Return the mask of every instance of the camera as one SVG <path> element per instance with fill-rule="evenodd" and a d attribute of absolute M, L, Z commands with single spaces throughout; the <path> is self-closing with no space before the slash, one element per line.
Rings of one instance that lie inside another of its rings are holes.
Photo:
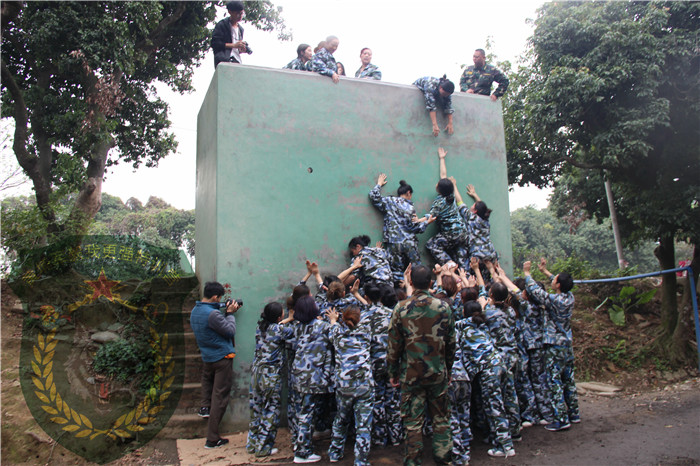
<path fill-rule="evenodd" d="M 245 43 L 246 49 L 245 48 L 244 53 L 251 54 L 253 53 L 252 49 L 249 46 L 247 41 L 243 41 L 244 45 Z"/>
<path fill-rule="evenodd" d="M 223 303 L 219 303 L 219 309 L 225 310 L 235 301 L 231 299 L 228 299 L 227 301 Z M 243 301 L 239 299 L 235 300 L 236 304 L 237 303 L 239 308 L 243 306 Z"/>

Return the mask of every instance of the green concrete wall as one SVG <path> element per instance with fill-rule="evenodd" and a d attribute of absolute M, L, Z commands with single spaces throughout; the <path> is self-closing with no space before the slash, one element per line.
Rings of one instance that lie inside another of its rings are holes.
<path fill-rule="evenodd" d="M 381 239 L 382 218 L 367 198 L 381 171 L 389 177 L 383 193 L 395 195 L 400 178 L 412 184 L 417 214 L 425 214 L 435 196 L 435 185 L 439 177 L 437 147 L 446 147 L 448 175 L 454 175 L 463 194 L 468 183 L 474 184 L 479 195 L 493 211 L 491 218 L 492 239 L 507 271 L 512 271 L 512 262 L 504 137 L 501 105 L 484 97 L 462 94 L 453 96 L 455 134 L 433 137 L 422 93 L 413 86 L 348 78 L 335 85 L 329 78 L 310 73 L 223 64 L 218 67 L 198 117 L 196 232 L 196 272 L 202 283 L 209 280 L 232 284 L 233 296 L 243 298 L 245 305 L 237 315 L 239 329 L 236 339 L 234 419 L 247 420 L 247 391 L 254 344 L 254 328 L 263 305 L 272 300 L 283 300 L 305 273 L 305 259 L 318 260 L 322 273 L 340 273 L 348 264 L 347 243 L 352 236 L 368 233 L 373 242 Z M 433 225 L 420 238 L 421 246 L 436 232 Z M 422 246 L 424 260 L 433 261 Z M 438 114 L 442 128 L 446 124 Z"/>

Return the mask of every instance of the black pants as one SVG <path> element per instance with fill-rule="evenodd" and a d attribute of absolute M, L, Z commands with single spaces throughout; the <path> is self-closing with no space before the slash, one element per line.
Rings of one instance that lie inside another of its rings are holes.
<path fill-rule="evenodd" d="M 204 362 L 202 373 L 202 401 L 201 406 L 206 407 L 210 407 L 210 415 L 208 422 L 207 441 L 211 442 L 215 442 L 220 439 L 219 430 L 219 424 L 224 414 L 229 403 L 232 384 L 232 359 L 222 358 L 224 359 L 211 363 Z"/>

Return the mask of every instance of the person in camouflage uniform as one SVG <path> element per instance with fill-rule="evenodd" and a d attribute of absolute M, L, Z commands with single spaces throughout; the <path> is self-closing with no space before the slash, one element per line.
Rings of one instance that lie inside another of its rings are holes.
<path fill-rule="evenodd" d="M 546 261 L 543 257 L 537 267 L 552 281 L 552 288 L 557 292 L 551 295 L 538 286 L 530 274 L 531 265 L 530 261 L 525 262 L 523 267 L 528 293 L 535 302 L 544 305 L 546 311 L 545 320 L 545 331 L 543 341 L 545 348 L 545 362 L 546 372 L 549 376 L 548 383 L 550 391 L 550 404 L 552 411 L 552 422 L 545 426 L 546 430 L 557 431 L 569 428 L 571 422 L 575 423 L 580 422 L 580 417 L 576 387 L 574 377 L 574 360 L 570 322 L 574 304 L 574 297 L 570 290 L 573 288 L 573 280 L 570 274 L 562 272 L 555 276 L 546 269 Z"/>
<path fill-rule="evenodd" d="M 333 382 L 333 372 L 329 331 L 330 324 L 322 319 L 317 319 L 319 313 L 313 297 L 305 296 L 298 299 L 294 307 L 294 319 L 299 322 L 295 327 L 293 342 L 295 357 L 292 367 L 292 384 L 295 390 L 300 394 L 301 400 L 300 404 L 296 407 L 297 433 L 294 439 L 295 457 L 306 462 L 318 461 L 321 457 L 313 453 L 312 436 L 312 428 L 314 424 L 315 409 L 322 396 L 332 392 Z"/>
<path fill-rule="evenodd" d="M 436 464 L 450 464 L 452 442 L 449 424 L 449 400 L 447 392 L 449 373 L 453 364 L 455 352 L 455 336 L 454 323 L 449 306 L 428 294 L 432 272 L 425 266 L 418 266 L 412 269 L 408 277 L 409 285 L 415 290 L 412 296 L 400 303 L 394 311 L 390 324 L 387 357 L 387 365 L 392 385 L 402 387 L 402 416 L 407 433 L 404 464 L 408 465 L 421 464 L 422 456 L 422 429 L 426 408 L 433 421 L 433 435 L 432 439 L 433 457 Z"/>
<path fill-rule="evenodd" d="M 392 196 L 382 197 L 380 188 L 387 183 L 387 176 L 382 172 L 378 177 L 375 187 L 370 191 L 369 196 L 372 203 L 384 216 L 383 237 L 391 268 L 394 282 L 400 282 L 403 278 L 403 274 L 408 264 L 421 265 L 417 234 L 424 232 L 430 222 L 424 218 L 417 220 L 415 210 L 412 200 L 413 190 L 404 180 L 400 180 L 396 198 Z"/>
<path fill-rule="evenodd" d="M 454 84 L 447 79 L 445 74 L 442 78 L 430 77 L 423 77 L 414 81 L 413 85 L 417 87 L 423 92 L 426 108 L 429 113 L 433 129 L 432 133 L 434 137 L 440 135 L 440 129 L 437 123 L 436 111 L 437 107 L 441 107 L 445 116 L 447 117 L 448 121 L 445 131 L 449 134 L 453 134 L 453 115 L 454 111 L 451 104 L 451 96 L 454 91 Z"/>
<path fill-rule="evenodd" d="M 253 363 L 250 390 L 250 424 L 246 448 L 248 452 L 258 457 L 268 456 L 274 453 L 273 449 L 279 422 L 281 395 L 281 373 L 285 364 L 284 357 L 284 346 L 286 341 L 293 338 L 293 328 L 287 324 L 292 321 L 292 317 L 282 320 L 283 307 L 278 303 L 270 303 L 265 306 L 256 330 L 256 345 Z"/>
<path fill-rule="evenodd" d="M 479 197 L 471 183 L 467 187 L 467 194 L 473 198 L 475 202 L 470 208 L 464 203 L 456 185 L 456 181 L 453 177 L 449 177 L 453 184 L 459 212 L 463 219 L 468 233 L 469 257 L 476 257 L 481 260 L 494 262 L 499 258 L 490 238 L 490 224 L 488 220 L 490 216 L 491 211 Z"/>
<path fill-rule="evenodd" d="M 449 384 L 449 393 L 451 408 L 450 422 L 453 440 L 452 449 L 452 464 L 457 465 L 467 465 L 470 460 L 470 445 L 472 438 L 470 426 L 471 382 L 469 375 L 463 363 L 462 350 L 460 342 L 461 334 L 465 324 L 464 313 L 455 323 L 456 351 Z M 473 303 L 478 306 L 478 303 Z"/>
<path fill-rule="evenodd" d="M 339 77 L 337 65 L 333 53 L 337 50 L 339 43 L 339 39 L 334 36 L 329 36 L 326 40 L 324 46 L 313 55 L 311 62 L 311 71 L 318 73 L 325 76 L 331 77 L 334 83 L 339 83 Z"/>
<path fill-rule="evenodd" d="M 352 238 L 349 243 L 348 247 L 353 257 L 352 265 L 344 273 L 348 271 L 352 272 L 357 271 L 360 279 L 360 286 L 364 287 L 368 283 L 372 281 L 379 284 L 389 285 L 393 285 L 393 277 L 388 255 L 386 251 L 380 247 L 369 247 L 370 239 L 366 234 Z M 360 259 L 359 266 L 356 260 L 359 256 Z"/>
<path fill-rule="evenodd" d="M 382 80 L 382 74 L 376 65 L 371 63 L 372 55 L 372 50 L 366 47 L 361 50 L 361 55 L 360 55 L 362 66 L 356 71 L 355 76 L 356 78 Z"/>
<path fill-rule="evenodd" d="M 462 363 L 470 379 L 478 383 L 489 428 L 493 436 L 494 448 L 487 451 L 490 456 L 502 457 L 515 455 L 504 410 L 501 388 L 501 382 L 503 371 L 503 364 L 500 352 L 489 334 L 481 308 L 481 304 L 477 302 L 465 303 L 465 318 L 460 325 L 460 334 L 459 339 L 461 351 Z"/>
<path fill-rule="evenodd" d="M 354 423 L 356 431 L 354 453 L 356 466 L 368 466 L 371 438 L 373 394 L 372 366 L 370 356 L 370 343 L 372 332 L 369 322 L 361 319 L 360 309 L 356 307 L 349 307 L 342 314 L 343 325 L 338 323 L 338 313 L 333 309 L 329 311 L 330 326 L 330 337 L 335 349 L 336 360 L 335 381 L 338 411 L 333 424 L 333 434 L 328 453 L 331 461 L 339 461 L 343 456 L 348 428 L 354 411 Z"/>
<path fill-rule="evenodd" d="M 435 217 L 439 230 L 425 245 L 439 264 L 444 264 L 451 260 L 460 265 L 465 264 L 467 259 L 465 254 L 468 249 L 468 239 L 466 227 L 457 209 L 455 202 L 454 187 L 452 182 L 447 178 L 445 160 L 447 152 L 442 148 L 438 148 L 440 179 L 436 187 L 438 194 L 429 211 L 428 218 Z"/>
<path fill-rule="evenodd" d="M 380 446 L 395 445 L 400 443 L 404 435 L 400 412 L 400 391 L 390 383 L 387 368 L 386 358 L 388 342 L 388 332 L 392 311 L 381 303 L 382 289 L 375 284 L 369 284 L 364 288 L 365 298 L 369 303 L 362 315 L 363 321 L 367 320 L 372 331 L 372 337 L 370 347 L 370 354 L 372 365 L 372 375 L 374 382 L 374 401 L 372 435 L 372 443 Z"/>
<path fill-rule="evenodd" d="M 552 419 L 551 409 L 545 396 L 549 391 L 547 383 L 547 375 L 545 371 L 543 346 L 544 320 L 544 308 L 534 303 L 530 298 L 526 289 L 526 283 L 524 278 L 515 279 L 514 287 L 518 290 L 512 290 L 519 294 L 520 313 L 522 317 L 522 338 L 527 356 L 523 358 L 523 368 L 520 383 L 516 378 L 516 390 L 522 391 L 527 400 L 521 399 L 521 415 L 524 427 L 528 421 L 533 424 L 546 423 Z M 532 406 L 533 413 L 530 420 L 526 415 L 530 406 Z M 529 382 L 531 393 L 528 392 L 527 383 Z M 523 403 L 528 404 L 523 411 Z M 526 377 L 527 381 L 521 380 Z M 519 390 L 518 385 L 522 386 Z"/>
<path fill-rule="evenodd" d="M 297 48 L 297 57 L 285 66 L 284 65 L 283 69 L 288 69 L 304 71 L 310 71 L 311 60 L 313 56 L 313 52 L 311 46 L 307 44 L 300 44 Z"/>
<path fill-rule="evenodd" d="M 489 96 L 494 101 L 503 96 L 508 88 L 509 82 L 508 78 L 499 70 L 493 66 L 485 63 L 485 51 L 482 49 L 476 49 L 473 56 L 474 66 L 467 67 L 460 78 L 460 88 L 462 92 L 471 93 Z M 494 81 L 499 84 L 495 92 L 491 93 L 492 85 Z"/>

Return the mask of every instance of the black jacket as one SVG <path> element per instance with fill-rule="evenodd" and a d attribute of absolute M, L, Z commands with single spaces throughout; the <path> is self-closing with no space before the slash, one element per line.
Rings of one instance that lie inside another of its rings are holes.
<path fill-rule="evenodd" d="M 230 61 L 230 49 L 225 48 L 225 44 L 233 42 L 231 31 L 231 25 L 230 18 L 227 17 L 217 23 L 213 31 L 211 45 L 214 53 L 215 67 L 222 61 L 226 62 Z M 239 23 L 238 28 L 239 26 L 241 40 L 243 40 L 243 28 Z"/>

